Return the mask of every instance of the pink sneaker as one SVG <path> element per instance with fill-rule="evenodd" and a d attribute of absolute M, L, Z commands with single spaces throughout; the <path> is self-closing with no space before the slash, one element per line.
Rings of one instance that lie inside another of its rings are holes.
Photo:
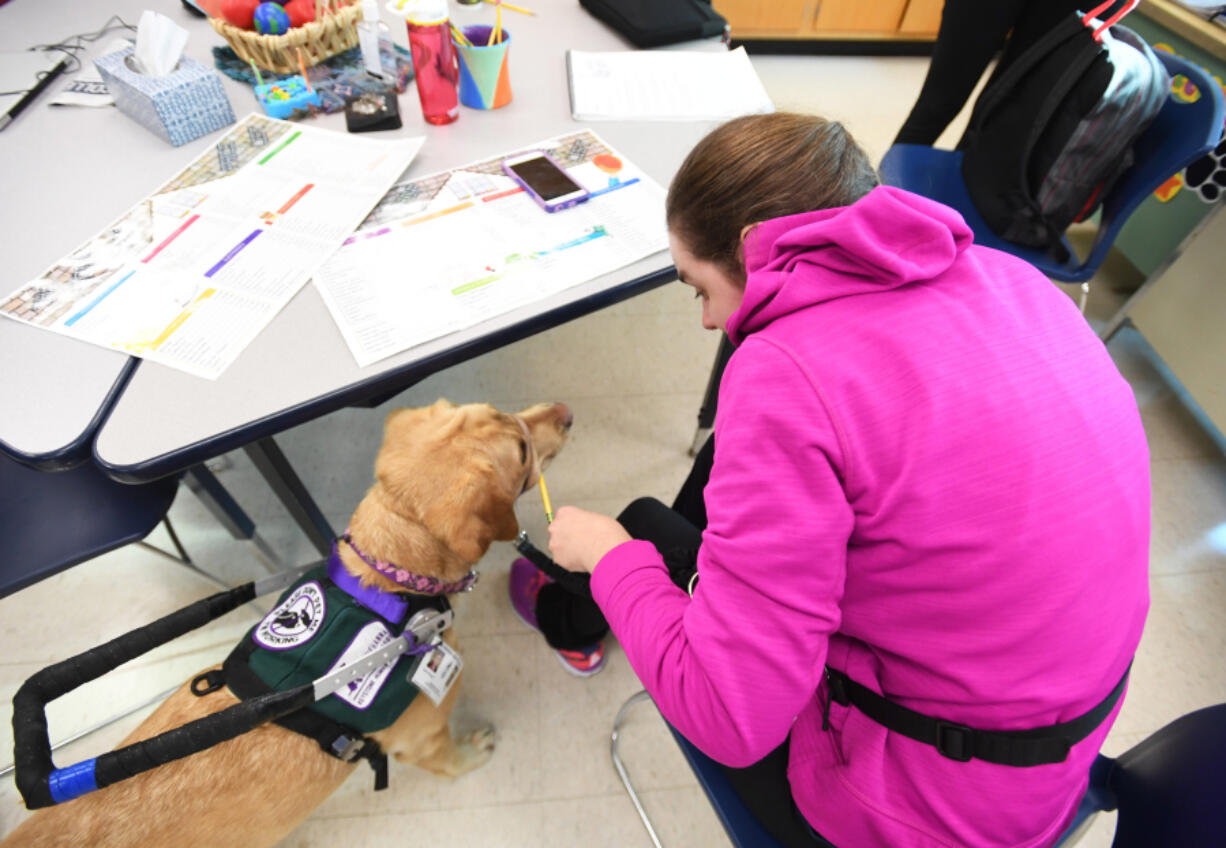
<path fill-rule="evenodd" d="M 554 581 L 525 558 L 518 558 L 511 565 L 509 581 L 509 593 L 513 609 L 521 620 L 539 632 L 535 611 L 536 599 L 542 587 Z"/>
<path fill-rule="evenodd" d="M 540 631 L 535 612 L 536 601 L 541 588 L 554 581 L 526 559 L 518 558 L 511 565 L 508 589 L 512 606 L 518 617 L 535 630 Z M 605 661 L 603 646 L 598 640 L 594 645 L 578 650 L 554 650 L 565 670 L 576 676 L 587 677 L 596 674 L 603 668 Z"/>
<path fill-rule="evenodd" d="M 574 651 L 566 650 L 554 650 L 564 668 L 573 675 L 581 677 L 591 676 L 599 672 L 605 664 L 605 656 L 602 642 L 598 641 L 593 645 L 583 649 Z"/>

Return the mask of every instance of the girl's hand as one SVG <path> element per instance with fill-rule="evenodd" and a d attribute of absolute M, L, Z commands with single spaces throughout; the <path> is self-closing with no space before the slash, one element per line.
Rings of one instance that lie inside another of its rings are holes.
<path fill-rule="evenodd" d="M 632 538 L 616 520 L 609 517 L 570 506 L 564 506 L 559 509 L 554 520 L 549 526 L 549 550 L 555 562 L 560 566 L 572 572 L 592 572 L 600 561 L 609 551 Z"/>

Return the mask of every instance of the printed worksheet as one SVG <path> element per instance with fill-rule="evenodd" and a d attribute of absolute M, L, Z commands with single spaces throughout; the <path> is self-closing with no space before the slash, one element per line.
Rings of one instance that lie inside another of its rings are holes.
<path fill-rule="evenodd" d="M 558 212 L 546 213 L 501 170 L 502 156 L 449 171 L 396 184 L 352 237 L 316 273 L 314 280 L 360 367 L 420 344 L 474 325 L 622 267 L 667 248 L 663 189 L 591 132 L 583 131 L 532 146 L 547 152 L 592 194 L 588 201 Z"/>
<path fill-rule="evenodd" d="M 252 114 L 226 133 L 219 142 L 151 196 L 33 280 L 0 302 L 0 314 L 212 379 L 221 374 L 365 218 L 412 161 L 424 139 L 387 142 L 311 128 Z"/>

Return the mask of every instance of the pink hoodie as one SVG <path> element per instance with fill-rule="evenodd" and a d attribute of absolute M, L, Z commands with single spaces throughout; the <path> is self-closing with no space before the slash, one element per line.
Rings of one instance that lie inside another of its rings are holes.
<path fill-rule="evenodd" d="M 934 748 L 888 731 L 852 707 L 831 706 L 829 731 L 821 730 L 826 663 L 913 710 L 982 729 L 1021 730 L 1067 721 L 1096 706 L 1121 678 L 1138 645 L 1148 604 L 1149 468 L 1146 442 L 1132 392 L 1069 298 L 1032 267 L 1004 253 L 972 245 L 972 234 L 957 212 L 908 192 L 881 186 L 852 206 L 766 221 L 748 239 L 746 297 L 726 328 L 737 349 L 721 383 L 714 468 L 704 495 L 710 520 L 697 561 L 701 579 L 692 600 L 671 584 L 658 553 L 645 541 L 626 542 L 600 560 L 591 587 L 636 672 L 669 722 L 716 760 L 738 768 L 755 762 L 791 736 L 789 775 L 795 800 L 815 829 L 837 846 L 1045 846 L 1054 843 L 1075 810 L 1115 712 L 1061 763 L 1027 768 L 946 759 Z"/>

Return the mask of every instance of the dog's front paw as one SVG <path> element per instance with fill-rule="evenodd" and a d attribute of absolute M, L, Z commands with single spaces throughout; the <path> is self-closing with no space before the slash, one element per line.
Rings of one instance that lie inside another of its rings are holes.
<path fill-rule="evenodd" d="M 466 735 L 456 742 L 452 776 L 457 776 L 480 767 L 486 763 L 492 755 L 495 745 L 495 731 L 492 725 L 488 725 Z"/>
<path fill-rule="evenodd" d="M 493 752 L 495 745 L 495 729 L 491 724 L 472 732 L 466 741 L 474 750 L 488 754 Z"/>

